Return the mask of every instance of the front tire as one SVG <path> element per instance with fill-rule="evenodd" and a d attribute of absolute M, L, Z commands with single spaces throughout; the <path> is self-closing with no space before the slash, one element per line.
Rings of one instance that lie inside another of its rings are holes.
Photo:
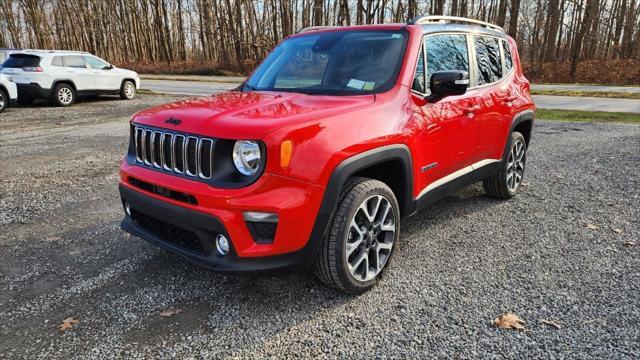
<path fill-rule="evenodd" d="M 54 105 L 61 107 L 66 107 L 70 106 L 74 104 L 76 99 L 76 93 L 74 89 L 70 85 L 66 84 L 59 84 L 55 86 L 55 87 L 53 92 L 51 96 L 51 100 Z"/>
<path fill-rule="evenodd" d="M 8 97 L 4 92 L 3 90 L 0 90 L 0 113 L 2 113 L 8 106 Z"/>
<path fill-rule="evenodd" d="M 508 151 L 500 165 L 500 169 L 483 181 L 483 186 L 485 190 L 490 196 L 501 199 L 508 199 L 514 197 L 522 183 L 524 175 L 526 160 L 527 143 L 523 135 L 518 132 L 513 132 L 510 137 L 508 145 Z"/>
<path fill-rule="evenodd" d="M 388 186 L 380 181 L 364 178 L 351 178 L 340 193 L 338 208 L 331 223 L 331 227 L 321 246 L 320 251 L 314 265 L 314 272 L 319 279 L 329 286 L 350 294 L 362 294 L 376 285 L 388 265 L 398 239 L 400 230 L 400 215 L 398 203 L 394 194 Z"/>
<path fill-rule="evenodd" d="M 136 87 L 134 83 L 131 81 L 127 80 L 123 82 L 121 87 L 120 94 L 121 99 L 126 100 L 131 100 L 135 98 L 136 92 Z"/>

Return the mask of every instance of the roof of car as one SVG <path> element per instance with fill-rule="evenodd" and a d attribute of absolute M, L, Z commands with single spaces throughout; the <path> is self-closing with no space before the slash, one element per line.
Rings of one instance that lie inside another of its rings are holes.
<path fill-rule="evenodd" d="M 28 49 L 24 50 L 21 50 L 21 54 L 34 55 L 38 56 L 43 57 L 47 55 L 91 55 L 90 53 L 86 52 L 77 51 L 59 50 L 54 50 L 34 49 Z"/>

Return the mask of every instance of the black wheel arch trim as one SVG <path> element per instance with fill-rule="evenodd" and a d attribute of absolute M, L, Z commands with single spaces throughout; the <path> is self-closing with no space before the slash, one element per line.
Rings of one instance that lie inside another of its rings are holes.
<path fill-rule="evenodd" d="M 121 82 L 121 90 L 123 86 L 126 81 L 129 81 L 133 83 L 133 84 L 137 91 L 138 90 L 135 79 L 131 78 L 124 78 Z"/>
<path fill-rule="evenodd" d="M 531 121 L 532 125 L 532 129 L 533 131 L 534 114 L 534 110 L 528 109 L 520 112 L 516 114 L 513 118 L 509 131 L 507 135 L 507 141 L 506 141 L 502 159 L 504 159 L 508 151 L 509 138 L 514 131 L 517 126 L 522 123 L 527 121 Z"/>
<path fill-rule="evenodd" d="M 54 90 L 55 90 L 55 87 L 61 83 L 67 83 L 73 88 L 74 92 L 78 92 L 77 88 L 74 82 L 70 79 L 58 79 L 54 80 L 51 87 L 50 86 L 49 95 L 50 96 L 52 95 Z"/>
<path fill-rule="evenodd" d="M 379 164 L 392 160 L 399 160 L 403 167 L 405 174 L 405 192 L 403 201 L 404 207 L 400 212 L 407 215 L 412 214 L 415 210 L 415 202 L 413 198 L 413 170 L 411 153 L 408 147 L 402 144 L 396 144 L 373 149 L 352 156 L 342 161 L 333 171 L 328 181 L 318 214 L 315 221 L 311 234 L 307 243 L 303 250 L 309 258 L 309 265 L 312 265 L 318 250 L 329 226 L 330 221 L 337 208 L 340 194 L 343 186 L 350 177 L 360 171 L 375 165 Z"/>

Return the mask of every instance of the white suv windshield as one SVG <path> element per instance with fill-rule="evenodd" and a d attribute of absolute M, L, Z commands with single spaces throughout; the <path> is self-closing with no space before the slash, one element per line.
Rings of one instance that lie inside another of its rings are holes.
<path fill-rule="evenodd" d="M 243 86 L 243 91 L 259 90 L 264 91 L 287 91 L 313 94 L 344 95 L 375 93 L 389 90 L 395 83 L 403 60 L 407 37 L 405 31 L 332 31 L 292 38 L 283 42 L 270 54 Z"/>

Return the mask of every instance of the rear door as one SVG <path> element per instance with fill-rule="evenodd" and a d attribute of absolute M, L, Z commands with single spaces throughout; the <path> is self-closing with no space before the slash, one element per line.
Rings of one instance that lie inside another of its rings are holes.
<path fill-rule="evenodd" d="M 94 77 L 91 71 L 88 67 L 83 56 L 79 55 L 66 55 L 62 57 L 67 79 L 73 81 L 78 91 L 88 91 L 95 90 L 95 84 Z"/>
<path fill-rule="evenodd" d="M 448 97 L 434 101 L 425 101 L 423 97 L 429 94 L 429 81 L 432 74 L 436 72 L 453 70 L 470 71 L 470 53 L 468 43 L 469 36 L 462 33 L 451 33 L 449 34 L 433 34 L 425 36 L 423 43 L 423 55 L 426 60 L 426 68 L 423 79 L 421 79 L 419 63 L 414 84 L 414 102 L 417 106 L 418 117 L 422 119 L 418 147 L 421 151 L 417 155 L 421 173 L 420 182 L 424 191 L 451 179 L 465 175 L 464 169 L 471 165 L 478 140 L 478 127 L 475 120 L 476 100 L 472 94 L 466 94 Z"/>
<path fill-rule="evenodd" d="M 119 74 L 110 67 L 110 64 L 103 60 L 94 56 L 84 56 L 85 60 L 93 75 L 95 82 L 95 86 L 97 90 L 117 90 L 121 87 Z"/>
<path fill-rule="evenodd" d="M 478 103 L 479 109 L 477 113 L 476 120 L 479 126 L 479 138 L 476 161 L 488 161 L 501 159 L 506 137 L 505 131 L 509 126 L 511 120 L 510 95 L 509 81 L 505 77 L 505 67 L 501 50 L 500 38 L 487 35 L 473 35 L 474 48 L 474 79 L 472 79 L 472 88 L 468 92 L 479 99 Z"/>

